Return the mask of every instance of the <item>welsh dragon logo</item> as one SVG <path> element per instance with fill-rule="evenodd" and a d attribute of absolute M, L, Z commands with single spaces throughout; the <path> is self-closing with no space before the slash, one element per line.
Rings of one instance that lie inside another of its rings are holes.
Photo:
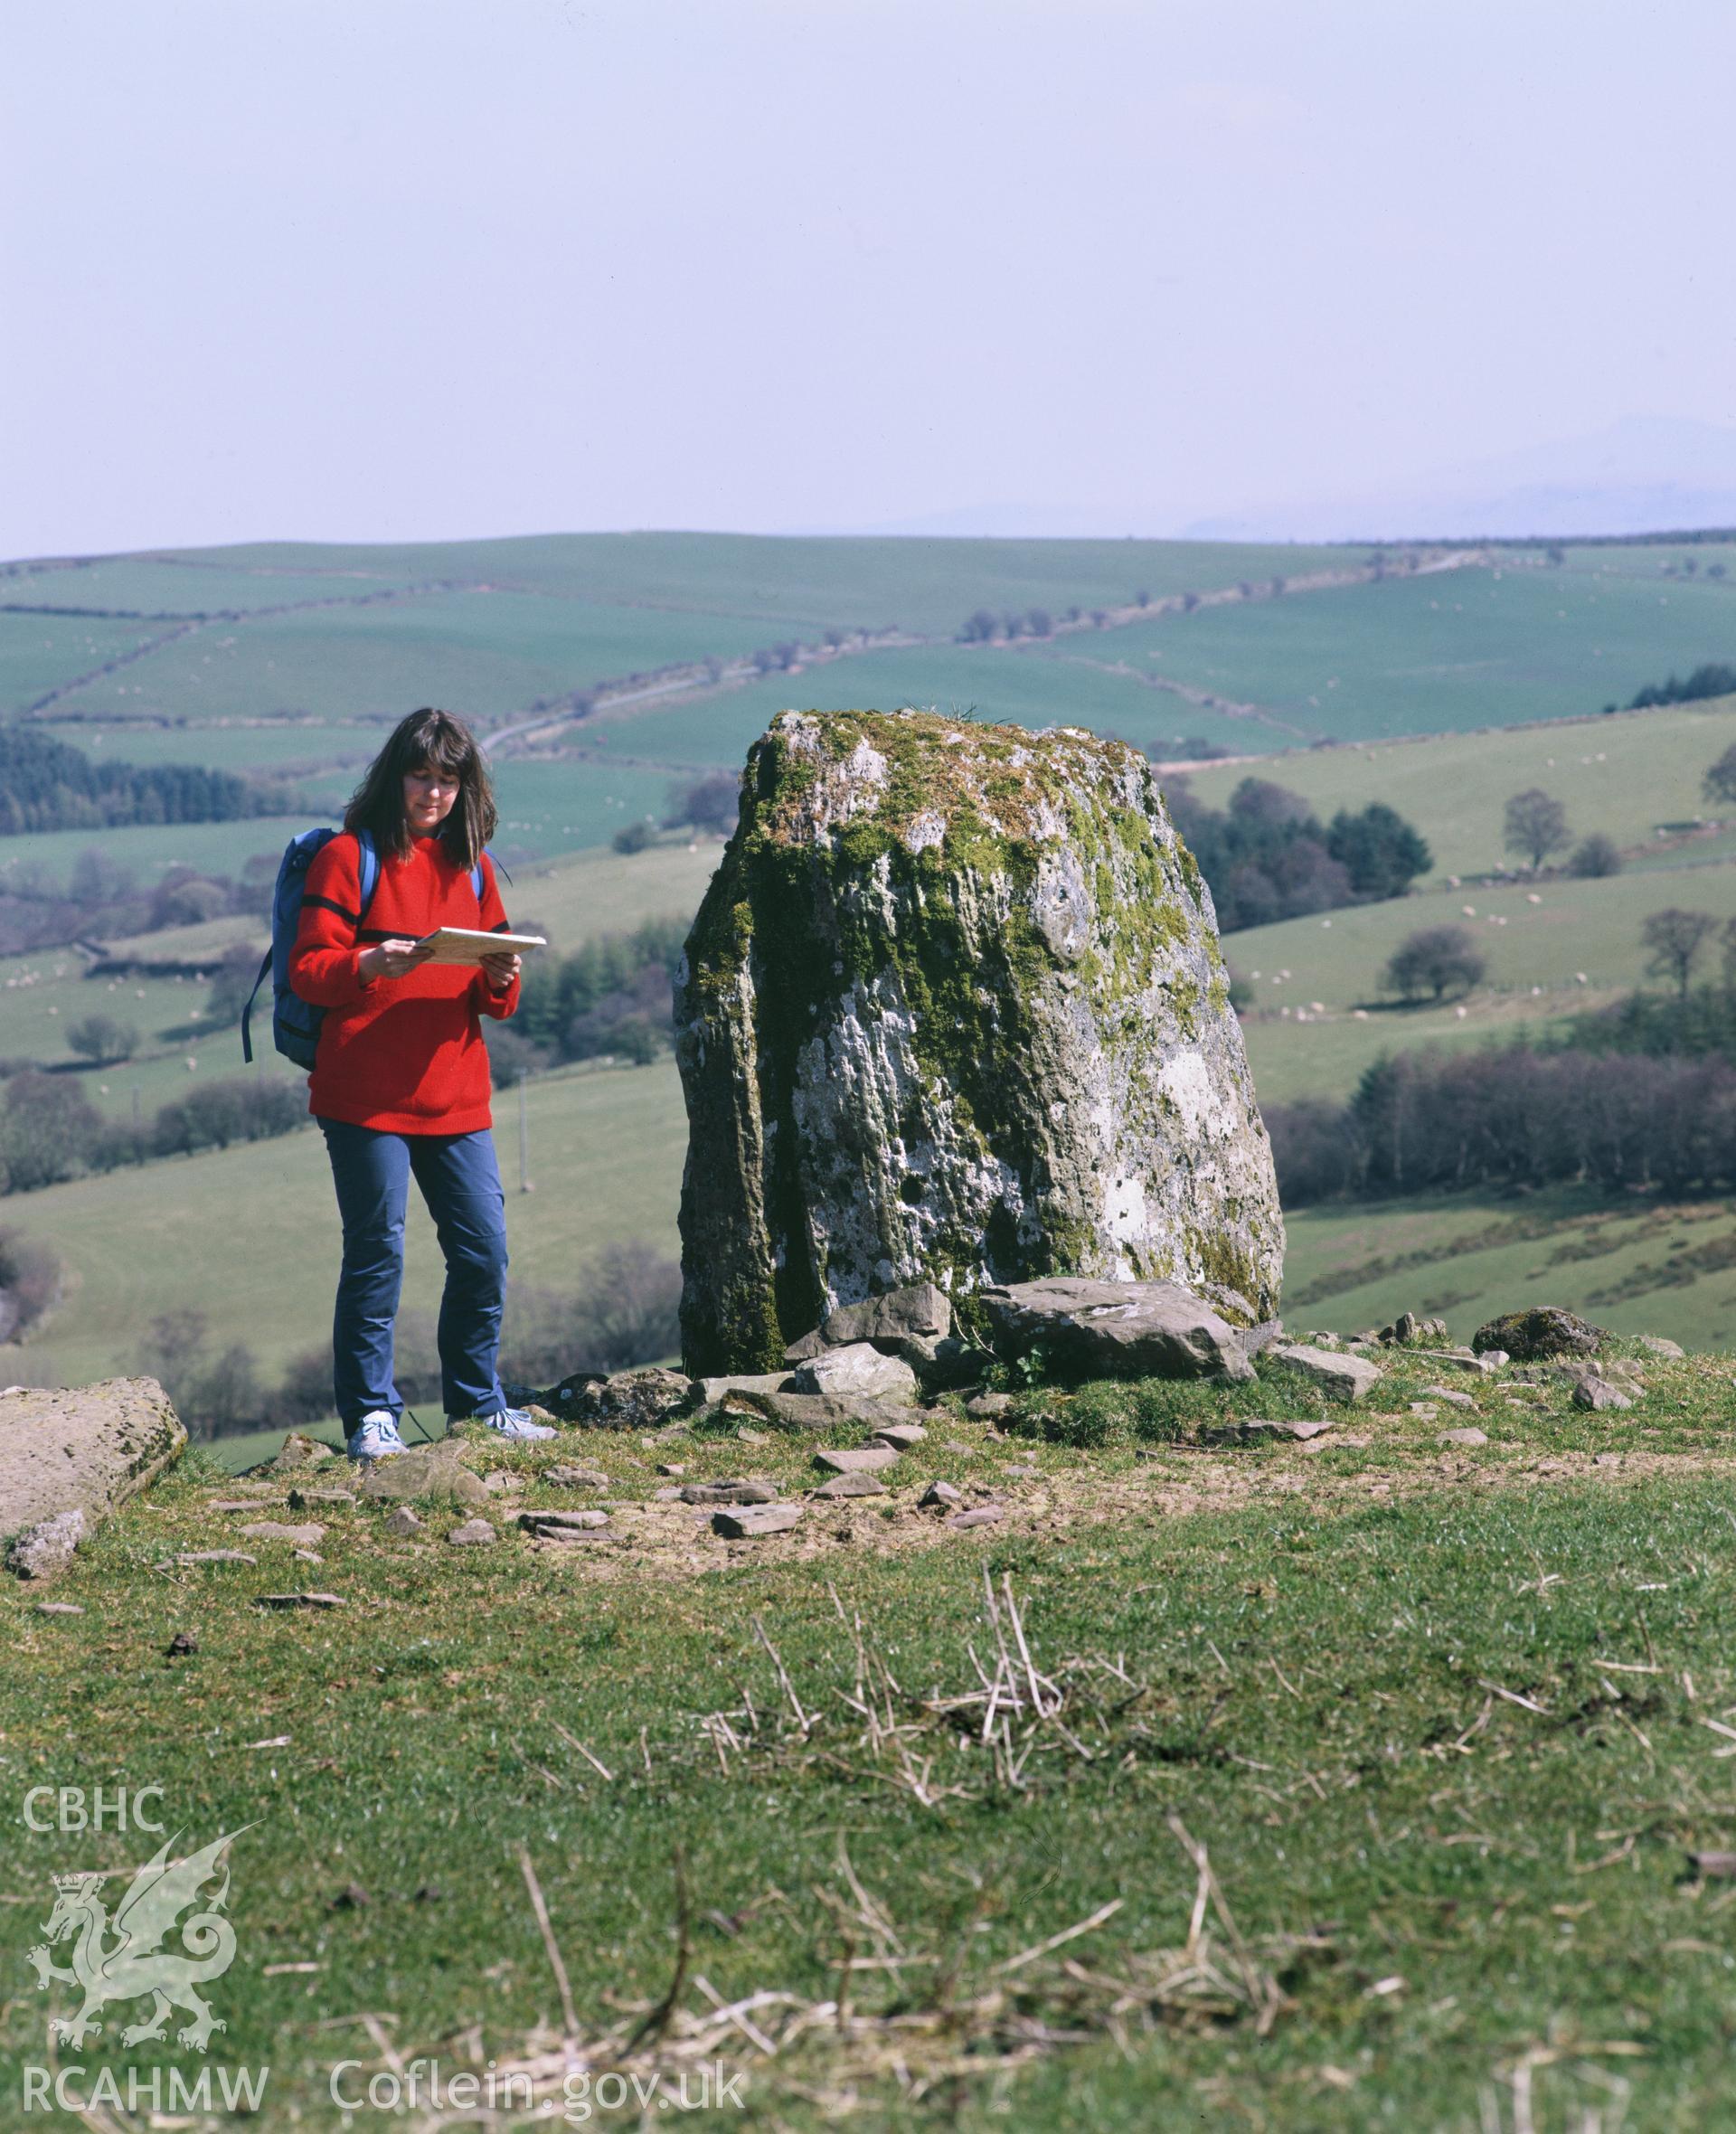
<path fill-rule="evenodd" d="M 111 1921 L 98 1891 L 107 1874 L 88 1872 L 52 1877 L 58 1894 L 43 1931 L 47 1940 L 26 1952 L 42 1990 L 57 1980 L 82 1990 L 83 2004 L 75 2016 L 52 2021 L 53 2034 L 76 2050 L 103 2027 L 95 2016 L 107 2003 L 151 1997 L 153 2005 L 148 2017 L 120 2031 L 125 2047 L 163 2038 L 172 2006 L 193 2018 L 175 2034 L 181 2044 L 204 2053 L 212 2032 L 227 2027 L 195 1988 L 226 1972 L 237 1950 L 233 1927 L 222 1914 L 229 1894 L 230 1873 L 223 1855 L 240 1831 L 225 1835 L 183 1860 L 167 1857 L 180 1832 L 166 1839 L 153 1859 L 137 1871 Z M 189 1905 L 198 1903 L 203 1885 L 221 1874 L 220 1887 L 179 1927 L 184 1953 L 167 1952 L 160 1947 Z M 52 1962 L 51 1945 L 73 1941 L 70 1969 Z"/>

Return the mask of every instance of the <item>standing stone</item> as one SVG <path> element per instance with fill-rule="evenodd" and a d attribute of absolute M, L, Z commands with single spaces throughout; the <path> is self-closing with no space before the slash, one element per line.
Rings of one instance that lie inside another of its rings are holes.
<path fill-rule="evenodd" d="M 1272 1166 L 1228 990 L 1209 892 L 1169 823 L 1149 765 L 1134 749 L 1068 726 L 1042 733 L 910 713 L 782 713 L 749 754 L 739 823 L 693 928 L 676 984 L 677 1050 L 691 1129 L 682 1201 L 684 1362 L 695 1375 L 776 1368 L 787 1346 L 845 1307 L 906 1285 L 937 1284 L 970 1334 L 977 1289 L 1052 1274 L 1225 1283 L 1269 1315 L 1278 1289 L 1284 1241 Z"/>

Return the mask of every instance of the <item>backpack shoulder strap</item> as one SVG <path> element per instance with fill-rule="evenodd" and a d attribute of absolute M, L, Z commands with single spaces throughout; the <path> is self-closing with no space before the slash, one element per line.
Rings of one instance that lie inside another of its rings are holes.
<path fill-rule="evenodd" d="M 378 850 L 372 832 L 364 827 L 355 833 L 359 850 L 359 918 L 364 918 L 377 887 L 381 870 Z"/>

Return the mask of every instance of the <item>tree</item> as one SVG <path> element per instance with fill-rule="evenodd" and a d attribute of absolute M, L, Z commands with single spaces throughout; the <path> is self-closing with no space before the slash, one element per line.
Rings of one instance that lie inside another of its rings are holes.
<path fill-rule="evenodd" d="M 1621 871 L 1622 862 L 1620 852 L 1611 838 L 1602 833 L 1594 833 L 1582 841 L 1571 855 L 1568 864 L 1570 873 L 1580 878 L 1601 878 L 1614 875 Z"/>
<path fill-rule="evenodd" d="M 1505 840 L 1506 849 L 1527 855 L 1534 871 L 1551 853 L 1561 849 L 1571 840 L 1563 806 L 1538 788 L 1531 788 L 1512 797 L 1505 805 Z"/>
<path fill-rule="evenodd" d="M 1707 770 L 1703 779 L 1703 796 L 1709 800 L 1736 803 L 1736 741 L 1732 743 Z"/>
<path fill-rule="evenodd" d="M 652 843 L 653 833 L 651 825 L 643 818 L 637 818 L 626 824 L 616 832 L 611 841 L 612 848 L 617 854 L 632 855 L 643 850 Z"/>
<path fill-rule="evenodd" d="M 1679 995 L 1685 998 L 1695 963 L 1717 923 L 1712 915 L 1705 912 L 1670 906 L 1647 917 L 1641 929 L 1642 941 L 1648 953 L 1647 974 L 1675 979 Z"/>
<path fill-rule="evenodd" d="M 1410 999 L 1429 993 L 1439 1002 L 1450 990 L 1467 991 L 1483 978 L 1486 966 L 1467 929 L 1456 925 L 1441 925 L 1415 930 L 1392 957 L 1383 974 L 1382 986 Z"/>
<path fill-rule="evenodd" d="M 672 790 L 670 811 L 665 826 L 675 827 L 685 824 L 697 830 L 726 835 L 734 826 L 739 807 L 739 780 L 734 773 L 716 772 Z"/>
<path fill-rule="evenodd" d="M 65 1037 L 71 1050 L 99 1066 L 118 1063 L 131 1058 L 137 1046 L 139 1034 L 136 1026 L 101 1014 L 93 1014 L 70 1027 Z"/>
<path fill-rule="evenodd" d="M 1377 801 L 1354 816 L 1343 809 L 1335 817 L 1327 835 L 1327 849 L 1332 858 L 1346 867 L 1354 894 L 1362 899 L 1380 900 L 1402 894 L 1413 878 L 1429 871 L 1433 863 L 1430 849 L 1419 832 L 1392 808 Z"/>
<path fill-rule="evenodd" d="M 71 1080 L 29 1069 L 6 1081 L 4 1114 L 0 1114 L 0 1161 L 4 1162 L 9 1191 L 27 1191 L 71 1178 L 81 1168 L 100 1131 L 101 1117 Z"/>
<path fill-rule="evenodd" d="M 985 609 L 977 609 L 967 618 L 960 632 L 961 639 L 966 642 L 987 642 L 992 640 L 996 633 L 997 625 L 993 613 Z"/>
<path fill-rule="evenodd" d="M 259 953 L 252 947 L 242 941 L 226 949 L 212 976 L 205 1007 L 205 1018 L 224 1027 L 238 1023 L 259 973 Z M 270 990 L 269 983 L 262 988 L 259 997 L 269 1010 Z"/>

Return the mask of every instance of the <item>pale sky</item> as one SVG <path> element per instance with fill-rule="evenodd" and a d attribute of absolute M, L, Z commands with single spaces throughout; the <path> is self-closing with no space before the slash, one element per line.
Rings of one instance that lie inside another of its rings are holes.
<path fill-rule="evenodd" d="M 6 327 L 0 364 L 0 556 L 276 538 L 407 539 L 599 528 L 869 529 L 987 504 L 1036 505 L 1109 533 L 1161 533 L 1240 505 L 1342 490 L 1649 416 L 1736 421 L 1736 286 L 1730 273 L 1736 12 L 1725 0 L 6 0 L 0 160 Z"/>

